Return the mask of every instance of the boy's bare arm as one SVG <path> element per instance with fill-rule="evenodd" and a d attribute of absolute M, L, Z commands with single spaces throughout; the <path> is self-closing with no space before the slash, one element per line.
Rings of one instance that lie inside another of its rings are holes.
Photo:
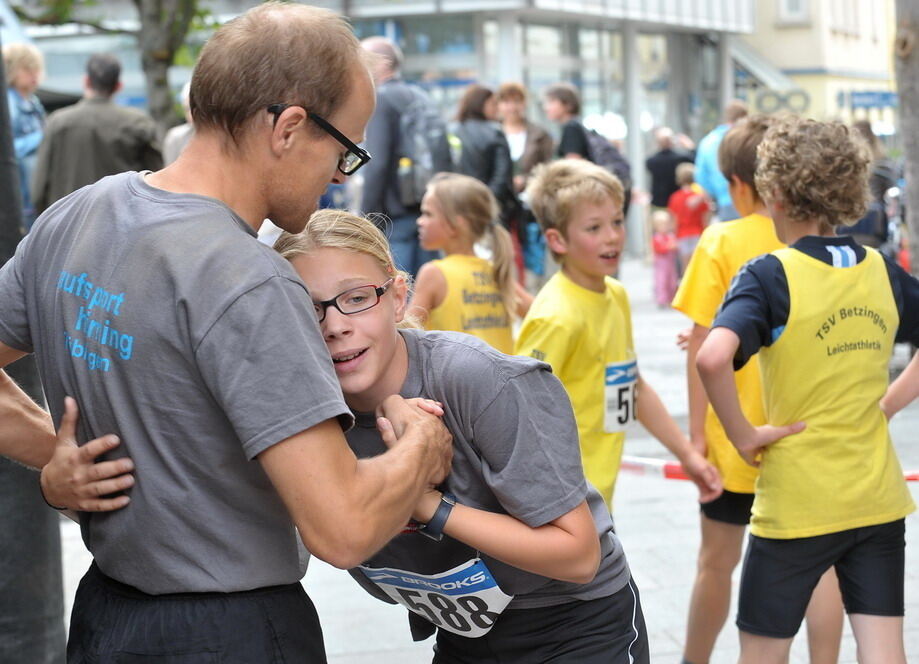
<path fill-rule="evenodd" d="M 721 494 L 723 487 L 720 475 L 717 470 L 692 446 L 668 411 L 657 393 L 644 379 L 639 376 L 637 387 L 637 401 L 636 408 L 637 418 L 646 429 L 676 456 L 692 481 L 697 485 L 700 495 L 700 502 L 708 502 L 715 499 Z"/>
<path fill-rule="evenodd" d="M 880 406 L 888 420 L 919 396 L 919 354 L 916 354 L 904 370 L 889 387 L 880 402 Z"/>
<path fill-rule="evenodd" d="M 743 459 L 750 465 L 759 466 L 757 457 L 765 447 L 786 436 L 802 431 L 805 427 L 803 421 L 783 426 L 765 425 L 756 428 L 748 421 L 741 409 L 733 373 L 733 359 L 740 345 L 740 340 L 736 333 L 725 327 L 715 327 L 708 335 L 698 352 L 696 362 L 698 371 L 708 397 L 729 438 Z"/>
<path fill-rule="evenodd" d="M 687 382 L 689 413 L 689 430 L 690 440 L 694 448 L 705 457 L 707 453 L 707 442 L 705 436 L 705 418 L 708 405 L 708 399 L 696 366 L 696 359 L 699 349 L 709 332 L 709 328 L 698 324 L 694 324 L 689 335 L 687 346 Z"/>

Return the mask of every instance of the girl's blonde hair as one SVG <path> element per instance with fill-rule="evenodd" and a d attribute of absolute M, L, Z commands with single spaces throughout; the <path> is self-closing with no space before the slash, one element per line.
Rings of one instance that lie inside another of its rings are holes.
<path fill-rule="evenodd" d="M 397 268 L 393 259 L 387 239 L 370 219 L 352 214 L 346 211 L 334 209 L 322 209 L 313 214 L 303 230 L 299 234 L 282 233 L 274 244 L 274 248 L 286 261 L 325 248 L 340 249 L 369 256 L 377 263 L 384 273 L 393 278 L 402 277 L 405 281 L 407 288 L 411 288 L 411 276 Z M 420 328 L 420 324 L 415 320 L 406 316 L 398 327 Z"/>
<path fill-rule="evenodd" d="M 456 229 L 459 216 L 466 220 L 475 242 L 490 234 L 490 247 L 492 254 L 493 277 L 501 295 L 503 303 L 510 316 L 514 317 L 517 306 L 514 282 L 513 244 L 509 233 L 498 221 L 500 209 L 496 199 L 487 186 L 473 177 L 455 173 L 439 173 L 430 180 L 427 188 L 430 195 L 436 199 L 449 225 Z"/>

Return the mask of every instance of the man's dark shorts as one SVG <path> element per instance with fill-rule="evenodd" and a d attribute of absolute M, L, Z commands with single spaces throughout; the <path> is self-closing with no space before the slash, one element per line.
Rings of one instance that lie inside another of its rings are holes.
<path fill-rule="evenodd" d="M 81 581 L 75 600 L 68 644 L 67 664 L 277 664 L 295 662 L 326 663 L 321 629 L 315 609 L 299 583 L 235 593 L 200 593 L 149 595 L 105 576 L 94 563 Z"/>

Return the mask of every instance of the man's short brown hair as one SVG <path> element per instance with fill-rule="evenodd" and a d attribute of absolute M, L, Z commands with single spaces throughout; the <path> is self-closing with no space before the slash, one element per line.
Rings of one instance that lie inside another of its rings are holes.
<path fill-rule="evenodd" d="M 728 181 L 734 176 L 751 187 L 754 194 L 759 201 L 760 197 L 755 180 L 755 175 L 757 164 L 757 149 L 769 127 L 775 121 L 772 117 L 761 114 L 757 114 L 742 120 L 727 131 L 720 144 L 718 154 L 719 169 Z"/>
<path fill-rule="evenodd" d="M 531 209 L 542 230 L 557 229 L 562 236 L 567 238 L 567 228 L 576 206 L 584 202 L 593 203 L 602 203 L 605 197 L 612 200 L 615 205 L 621 208 L 624 200 L 624 191 L 621 183 L 617 177 L 602 167 L 582 159 L 562 159 L 537 166 L 532 173 L 526 191 Z M 553 252 L 554 260 L 559 261 L 560 257 Z"/>
<path fill-rule="evenodd" d="M 274 103 L 297 104 L 320 116 L 330 116 L 347 97 L 352 87 L 354 66 L 363 62 L 363 51 L 347 22 L 334 12 L 302 4 L 267 2 L 252 9 L 228 22 L 213 35 L 202 50 L 192 77 L 190 96 L 191 113 L 197 130 L 220 129 L 237 143 L 248 120 Z"/>

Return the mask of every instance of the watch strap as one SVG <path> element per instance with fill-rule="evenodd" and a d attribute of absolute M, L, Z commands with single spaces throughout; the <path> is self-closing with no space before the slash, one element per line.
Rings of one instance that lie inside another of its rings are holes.
<path fill-rule="evenodd" d="M 443 529 L 452 510 L 456 502 L 455 495 L 444 491 L 437 509 L 429 522 L 420 526 L 418 532 L 435 541 L 440 541 L 443 536 Z"/>

